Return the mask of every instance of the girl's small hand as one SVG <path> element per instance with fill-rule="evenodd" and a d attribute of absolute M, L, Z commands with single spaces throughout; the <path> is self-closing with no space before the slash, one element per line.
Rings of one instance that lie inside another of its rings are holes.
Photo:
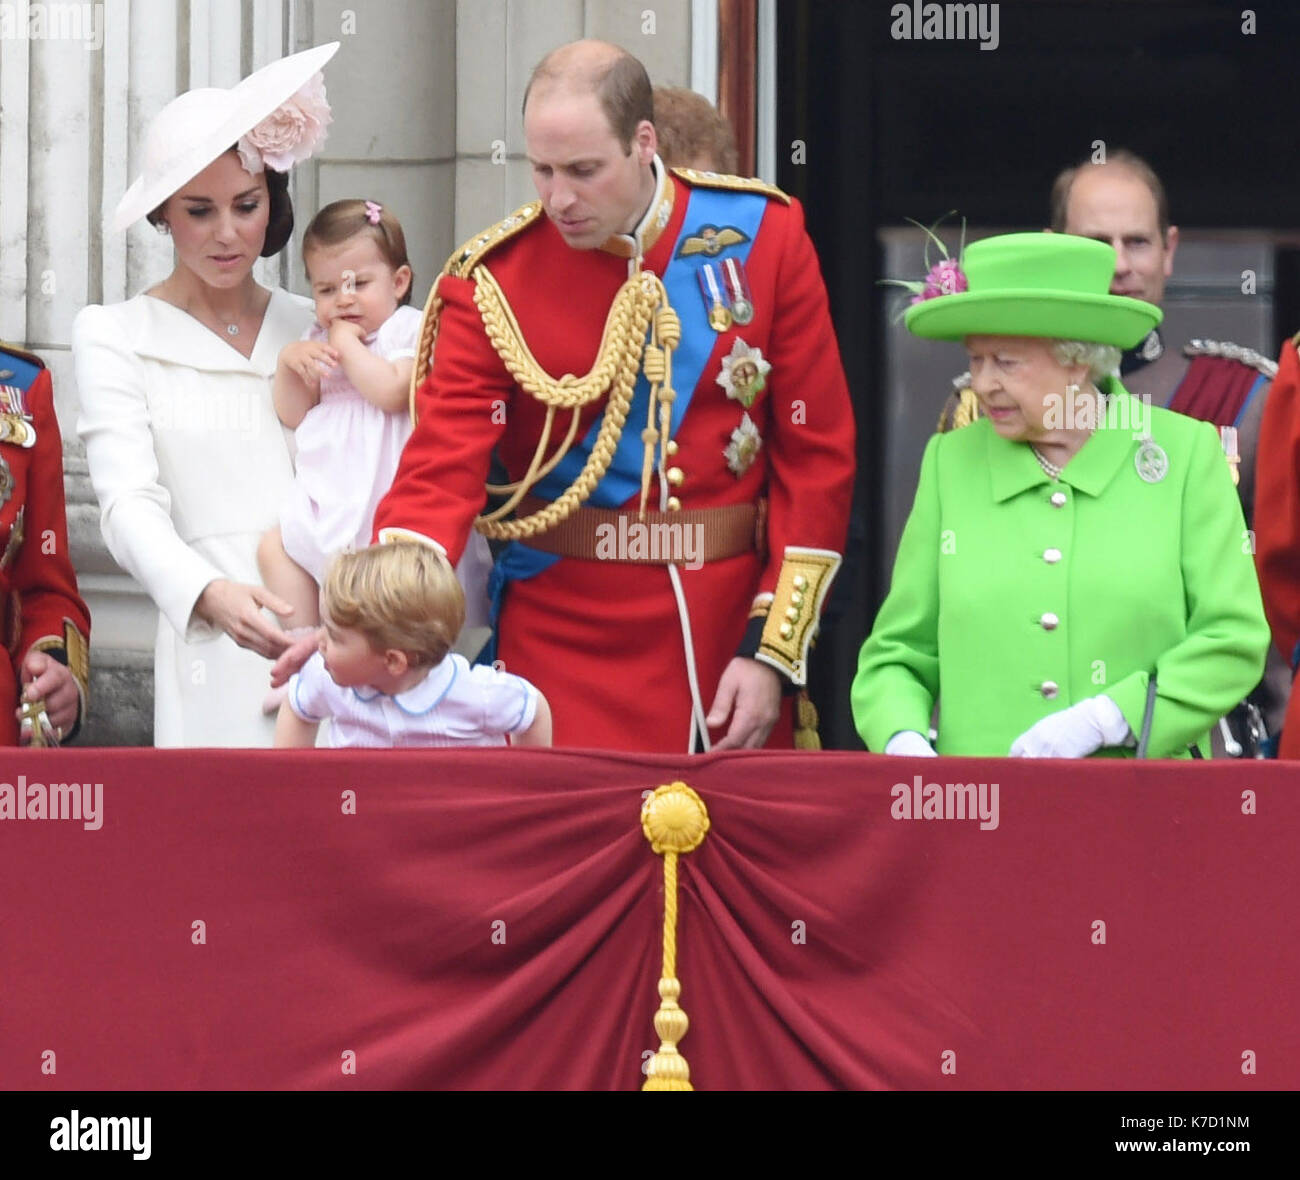
<path fill-rule="evenodd" d="M 280 363 L 294 373 L 310 388 L 317 388 L 322 377 L 338 365 L 340 357 L 336 348 L 323 342 L 311 341 L 297 341 L 286 346 L 280 353 Z"/>
<path fill-rule="evenodd" d="M 345 347 L 349 340 L 362 340 L 366 333 L 360 323 L 339 318 L 333 321 L 329 328 L 329 342 L 337 349 Z"/>

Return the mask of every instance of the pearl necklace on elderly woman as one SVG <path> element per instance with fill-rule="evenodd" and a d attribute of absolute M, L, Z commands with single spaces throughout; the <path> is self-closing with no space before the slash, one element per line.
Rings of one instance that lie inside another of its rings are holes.
<path fill-rule="evenodd" d="M 1038 449 L 1031 444 L 1031 449 L 1041 468 L 1051 479 L 1058 479 L 1063 469 L 1063 465 L 1058 465 L 1046 459 Z"/>

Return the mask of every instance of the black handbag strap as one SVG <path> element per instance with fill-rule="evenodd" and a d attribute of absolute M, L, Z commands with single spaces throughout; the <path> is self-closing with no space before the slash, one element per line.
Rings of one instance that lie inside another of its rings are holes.
<path fill-rule="evenodd" d="M 1154 707 L 1157 691 L 1157 679 L 1154 672 L 1149 678 L 1143 717 L 1137 748 L 1136 757 L 1140 759 L 1147 758 Z"/>
<path fill-rule="evenodd" d="M 1138 741 L 1136 757 L 1142 759 L 1149 757 L 1148 750 L 1154 708 L 1157 692 L 1157 679 L 1154 672 L 1149 678 L 1141 730 Z M 1197 745 L 1192 744 L 1188 746 L 1192 759 L 1202 759 L 1203 755 Z"/>

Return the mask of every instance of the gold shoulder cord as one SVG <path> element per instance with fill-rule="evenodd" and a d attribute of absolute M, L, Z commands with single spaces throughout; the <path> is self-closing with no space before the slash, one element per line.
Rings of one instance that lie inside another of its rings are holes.
<path fill-rule="evenodd" d="M 568 374 L 556 379 L 544 371 L 529 350 L 503 292 L 484 264 L 475 268 L 475 299 L 490 341 L 518 385 L 547 407 L 545 424 L 526 474 L 516 483 L 489 487 L 490 492 L 509 496 L 505 503 L 476 522 L 477 531 L 492 539 L 513 540 L 538 535 L 569 516 L 586 499 L 607 470 L 623 432 L 639 368 L 643 367 L 651 385 L 647 424 L 642 436 L 644 447 L 640 509 L 644 514 L 658 445 L 669 441 L 671 405 L 675 395 L 671 387 L 671 352 L 680 340 L 680 324 L 658 276 L 640 270 L 620 286 L 608 313 L 598 354 L 591 370 L 581 379 Z M 540 511 L 509 522 L 502 519 L 567 453 L 576 434 L 581 409 L 609 392 L 609 396 L 595 443 L 581 472 L 566 491 Z M 557 410 L 571 410 L 570 429 L 552 457 L 544 462 Z M 646 331 L 653 324 L 652 339 L 646 343 Z"/>
<path fill-rule="evenodd" d="M 598 354 L 590 371 L 581 378 L 567 373 L 557 379 L 543 370 L 526 343 L 506 296 L 482 259 L 492 247 L 531 223 L 541 210 L 535 201 L 457 251 L 442 272 L 474 281 L 474 299 L 490 342 L 516 383 L 546 407 L 546 421 L 528 469 L 519 482 L 487 486 L 490 494 L 507 496 L 506 503 L 475 521 L 476 530 L 490 539 L 513 540 L 536 536 L 568 517 L 587 498 L 609 467 L 625 426 L 639 370 L 644 371 L 651 385 L 647 422 L 642 434 L 644 448 L 640 509 L 644 515 L 658 452 L 661 456 L 671 431 L 671 406 L 675 396 L 671 383 L 671 354 L 680 340 L 680 323 L 658 275 L 638 269 L 618 290 L 608 312 Z M 593 451 L 570 487 L 546 507 L 528 516 L 507 521 L 502 519 L 566 456 L 576 436 L 581 410 L 609 393 Z M 412 379 L 411 408 L 414 421 L 414 393 L 430 370 L 441 305 L 436 282 L 425 309 Z M 552 457 L 545 458 L 559 410 L 571 411 L 569 428 Z"/>

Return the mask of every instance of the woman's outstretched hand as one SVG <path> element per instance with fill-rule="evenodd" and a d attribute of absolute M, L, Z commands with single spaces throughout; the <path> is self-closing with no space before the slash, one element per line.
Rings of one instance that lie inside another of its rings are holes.
<path fill-rule="evenodd" d="M 195 612 L 206 621 L 220 628 L 238 645 L 254 651 L 268 659 L 275 659 L 290 645 L 289 637 L 278 626 L 263 615 L 263 607 L 282 617 L 290 615 L 293 609 L 290 604 L 263 587 L 232 582 L 224 579 L 215 579 L 207 585 L 195 606 Z"/>

